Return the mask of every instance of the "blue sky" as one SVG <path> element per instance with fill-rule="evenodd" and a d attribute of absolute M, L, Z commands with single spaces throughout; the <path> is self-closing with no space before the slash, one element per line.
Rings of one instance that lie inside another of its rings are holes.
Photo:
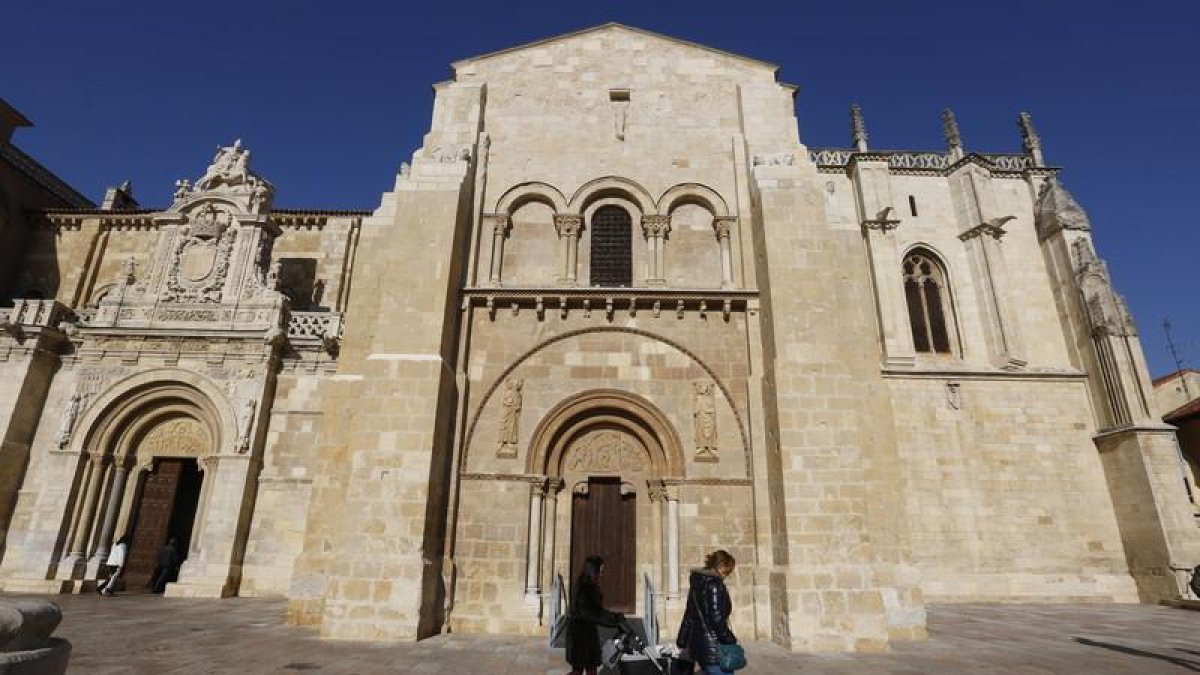
<path fill-rule="evenodd" d="M 420 144 L 431 115 L 431 85 L 450 76 L 449 63 L 458 59 L 613 20 L 778 63 L 782 80 L 801 86 L 797 106 L 802 140 L 811 147 L 848 145 L 847 110 L 852 101 L 862 104 L 875 148 L 941 149 L 939 110 L 955 109 L 968 150 L 1014 151 L 1020 148 L 1015 119 L 1021 109 L 1032 113 L 1050 164 L 1066 167 L 1062 179 L 1091 215 L 1097 243 L 1138 321 L 1153 375 L 1172 371 L 1161 324 L 1169 316 L 1183 357 L 1200 368 L 1200 315 L 1196 301 L 1200 224 L 1195 196 L 1200 192 L 1200 52 L 1195 48 L 1200 2 L 903 2 L 709 2 L 472 2 L 121 3 L 15 2 L 0 11 L 0 94 L 38 125 L 18 132 L 13 141 L 96 201 L 106 187 L 130 178 L 143 205 L 165 205 L 175 179 L 201 174 L 216 145 L 240 136 L 254 154 L 255 168 L 278 186 L 278 206 L 374 208 L 400 163 Z"/>

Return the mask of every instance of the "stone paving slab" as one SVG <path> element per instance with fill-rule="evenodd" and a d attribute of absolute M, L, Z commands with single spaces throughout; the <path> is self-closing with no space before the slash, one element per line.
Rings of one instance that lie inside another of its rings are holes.
<path fill-rule="evenodd" d="M 283 623 L 284 601 L 257 599 L 193 600 L 131 595 L 106 598 L 91 596 L 53 596 L 64 609 L 64 620 L 57 634 L 73 642 L 71 674 L 129 675 L 261 673 L 363 675 L 409 673 L 416 675 L 522 673 L 558 675 L 566 670 L 561 651 L 548 649 L 540 639 L 469 635 L 440 636 L 414 644 L 353 643 L 318 639 L 314 630 L 288 627 Z M 930 640 L 897 644 L 892 651 L 880 654 L 796 655 L 770 644 L 747 644 L 750 666 L 742 673 L 770 675 L 804 673 L 835 675 L 854 673 L 913 675 L 971 674 L 986 675 L 1038 674 L 1141 675 L 1200 672 L 1200 612 L 1145 605 L 942 605 L 929 607 Z"/>

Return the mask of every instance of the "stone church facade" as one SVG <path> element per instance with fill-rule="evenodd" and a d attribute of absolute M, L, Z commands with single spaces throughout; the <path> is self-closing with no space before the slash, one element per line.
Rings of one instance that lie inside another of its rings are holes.
<path fill-rule="evenodd" d="M 629 614 L 643 613 L 650 587 L 667 633 L 679 618 L 688 570 L 713 548 L 727 548 L 740 562 L 730 582 L 738 634 L 803 650 L 869 650 L 925 636 L 925 602 L 1158 602 L 1183 592 L 1170 567 L 1200 563 L 1200 544 L 1170 427 L 1156 421 L 1138 333 L 1094 248 L 1087 216 L 1047 164 L 1028 116 L 1021 116 L 1022 153 L 971 151 L 946 112 L 946 150 L 905 152 L 872 150 L 861 113 L 853 111 L 849 149 L 811 149 L 800 143 L 791 88 L 768 63 L 613 24 L 454 63 L 454 79 L 437 85 L 431 129 L 373 212 L 275 208 L 273 185 L 255 173 L 241 143 L 220 149 L 201 179 L 179 182 L 169 207 L 143 209 L 124 185 L 95 207 L 5 140 L 0 177 L 1 298 L 0 367 L 0 589 L 9 592 L 80 592 L 92 588 L 115 537 L 133 536 L 132 575 L 169 535 L 182 540 L 188 556 L 168 596 L 286 596 L 290 621 L 342 639 L 417 639 L 440 631 L 542 633 L 558 574 L 569 582 L 582 556 L 599 551 L 609 559 L 606 598 Z"/>

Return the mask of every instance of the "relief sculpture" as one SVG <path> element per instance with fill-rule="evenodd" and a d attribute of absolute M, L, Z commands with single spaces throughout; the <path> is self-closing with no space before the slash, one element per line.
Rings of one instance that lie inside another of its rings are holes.
<path fill-rule="evenodd" d="M 632 442 L 627 434 L 607 429 L 588 434 L 572 448 L 565 464 L 566 471 L 593 474 L 611 474 L 627 472 L 639 472 L 645 470 L 647 462 L 644 450 Z"/>
<path fill-rule="evenodd" d="M 518 378 L 507 382 L 502 402 L 503 409 L 499 432 L 499 442 L 497 452 L 498 457 L 512 458 L 517 456 L 517 449 L 519 441 L 519 421 L 523 400 L 523 380 Z"/>
<path fill-rule="evenodd" d="M 718 461 L 717 432 L 713 383 L 697 382 L 694 386 L 694 438 L 696 449 L 696 461 Z"/>

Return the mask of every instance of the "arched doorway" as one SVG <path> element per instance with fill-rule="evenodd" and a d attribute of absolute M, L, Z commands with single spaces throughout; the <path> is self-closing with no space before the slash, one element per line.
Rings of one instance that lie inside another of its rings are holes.
<path fill-rule="evenodd" d="M 601 555 L 607 561 L 602 585 L 607 604 L 614 610 L 632 614 L 642 610 L 643 574 L 669 594 L 678 592 L 678 496 L 674 491 L 674 482 L 683 478 L 683 460 L 677 434 L 660 410 L 638 395 L 616 390 L 596 390 L 575 395 L 548 412 L 531 437 L 529 474 L 546 476 L 542 489 L 532 490 L 526 597 L 534 597 L 559 573 L 573 581 L 587 555 Z"/>
<path fill-rule="evenodd" d="M 116 539 L 128 536 L 130 545 L 125 567 L 126 587 L 133 591 L 142 588 L 154 572 L 160 550 L 171 537 L 176 539 L 180 560 L 195 556 L 200 529 L 206 519 L 207 503 L 219 454 L 218 449 L 228 440 L 229 416 L 209 394 L 182 382 L 149 381 L 107 394 L 82 416 L 80 433 L 70 439 L 71 445 L 82 453 L 73 489 L 73 505 L 66 514 L 65 533 L 55 578 L 76 580 L 86 586 L 101 575 L 104 563 Z"/>

